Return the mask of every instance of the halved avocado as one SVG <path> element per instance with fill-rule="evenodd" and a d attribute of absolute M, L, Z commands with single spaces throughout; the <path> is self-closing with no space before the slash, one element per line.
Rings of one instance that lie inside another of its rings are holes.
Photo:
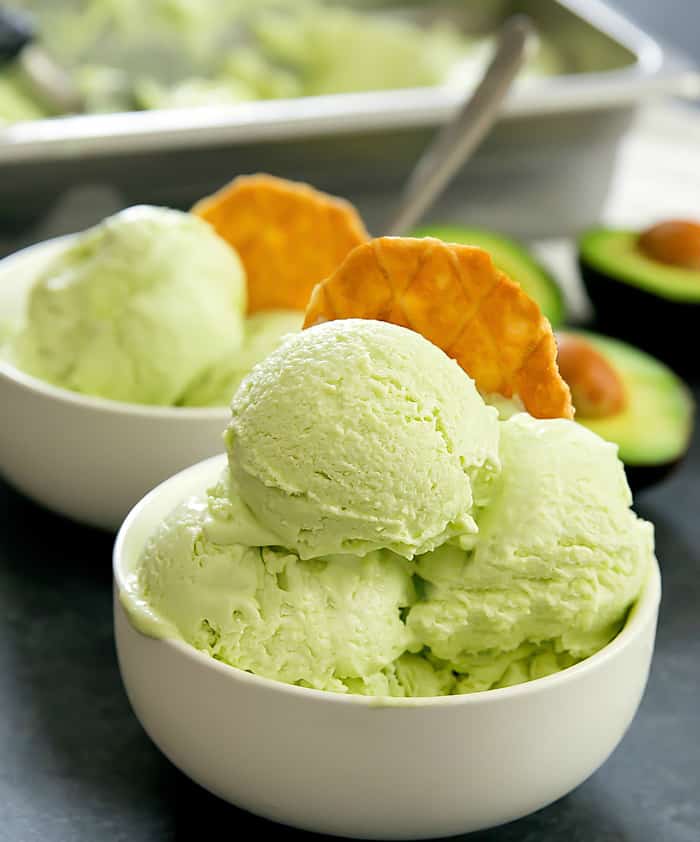
<path fill-rule="evenodd" d="M 513 280 L 519 283 L 526 293 L 537 302 L 544 315 L 548 318 L 554 328 L 563 322 L 565 313 L 563 296 L 557 283 L 551 275 L 531 254 L 523 244 L 504 235 L 487 230 L 457 225 L 435 224 L 417 229 L 412 235 L 418 237 L 430 236 L 448 242 L 477 246 L 489 252 L 496 266 Z"/>
<path fill-rule="evenodd" d="M 617 378 L 623 400 L 610 414 L 597 414 L 589 409 L 587 418 L 583 406 L 577 407 L 576 420 L 602 437 L 617 444 L 620 457 L 625 464 L 630 486 L 636 491 L 662 480 L 681 460 L 687 451 L 693 427 L 694 401 L 687 386 L 672 370 L 655 358 L 635 347 L 624 342 L 594 333 L 568 330 L 557 332 L 561 348 L 568 337 L 593 347 Z M 575 408 L 577 403 L 577 387 L 564 366 L 560 364 L 560 371 L 571 387 Z M 598 377 L 597 382 L 610 397 L 610 382 Z"/>
<path fill-rule="evenodd" d="M 660 260 L 643 248 L 643 236 L 638 230 L 599 228 L 587 230 L 579 239 L 579 265 L 584 283 L 595 310 L 595 324 L 602 332 L 614 334 L 651 352 L 682 372 L 700 372 L 700 358 L 692 341 L 700 319 L 700 269 Z M 661 223 L 667 227 L 679 223 Z"/>

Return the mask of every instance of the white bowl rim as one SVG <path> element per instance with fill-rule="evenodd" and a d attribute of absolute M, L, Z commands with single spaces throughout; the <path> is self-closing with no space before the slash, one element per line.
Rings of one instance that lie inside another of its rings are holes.
<path fill-rule="evenodd" d="M 4 377 L 28 391 L 38 393 L 50 399 L 92 410 L 96 412 L 135 415 L 157 418 L 189 418 L 201 420 L 221 420 L 225 426 L 229 410 L 227 405 L 216 407 L 187 407 L 144 404 L 129 402 L 89 395 L 57 386 L 25 372 L 7 360 L 0 357 L 0 377 Z M 0 266 L 4 271 L 8 271 L 8 264 L 24 259 L 31 252 L 50 245 L 73 239 L 77 234 L 68 234 L 31 244 L 0 259 Z"/>
<path fill-rule="evenodd" d="M 646 627 L 658 608 L 661 597 L 661 576 L 658 562 L 654 556 L 651 568 L 637 600 L 631 607 L 623 627 L 615 637 L 599 651 L 572 666 L 553 674 L 509 687 L 445 696 L 411 697 L 374 696 L 336 692 L 294 685 L 257 675 L 217 660 L 181 639 L 169 637 L 149 638 L 171 648 L 181 656 L 205 668 L 217 670 L 230 681 L 256 685 L 262 690 L 306 698 L 310 701 L 360 705 L 368 707 L 412 707 L 466 705 L 503 701 L 520 696 L 530 696 L 585 675 L 623 652 Z M 124 520 L 115 540 L 113 555 L 113 578 L 118 597 L 128 589 L 124 583 L 122 565 L 124 558 L 124 547 L 128 534 L 161 491 L 163 486 L 204 465 L 221 459 L 221 454 L 197 463 L 172 476 L 154 488 L 135 505 Z M 135 632 L 145 638 L 149 637 L 134 627 L 120 601 L 119 610 L 124 611 L 127 621 Z"/>

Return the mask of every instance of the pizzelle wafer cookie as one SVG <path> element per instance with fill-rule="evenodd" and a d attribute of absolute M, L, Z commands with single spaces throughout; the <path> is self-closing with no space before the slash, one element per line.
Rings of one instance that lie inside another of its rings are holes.
<path fill-rule="evenodd" d="M 573 418 L 570 390 L 558 372 L 556 343 L 550 325 L 535 302 L 524 293 L 521 287 L 496 268 L 487 252 L 475 247 L 445 243 L 432 238 L 421 239 L 385 237 L 372 240 L 355 248 L 329 277 L 315 286 L 307 306 L 304 327 L 339 318 L 364 318 L 388 321 L 417 331 L 454 358 L 474 380 L 482 393 L 497 393 L 508 397 L 519 396 L 529 414 L 540 418 Z"/>
<path fill-rule="evenodd" d="M 196 203 L 192 212 L 209 222 L 219 234 L 236 249 L 246 270 L 248 290 L 248 313 L 277 309 L 304 310 L 310 293 L 315 284 L 331 274 L 353 248 L 367 240 L 368 235 L 359 214 L 349 202 L 326 194 L 306 185 L 263 174 L 238 177 L 220 190 Z"/>

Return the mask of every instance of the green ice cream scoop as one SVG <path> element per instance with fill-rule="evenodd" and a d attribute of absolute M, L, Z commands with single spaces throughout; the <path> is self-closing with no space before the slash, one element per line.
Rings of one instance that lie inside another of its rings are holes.
<path fill-rule="evenodd" d="M 139 589 L 152 614 L 165 620 L 160 630 L 152 618 L 131 605 L 131 617 L 142 618 L 147 633 L 176 634 L 197 648 L 224 662 L 265 677 L 331 691 L 403 696 L 393 663 L 409 646 L 409 633 L 401 618 L 401 609 L 413 601 L 414 593 L 409 563 L 387 551 L 377 551 L 360 558 L 347 555 L 303 560 L 285 548 L 252 546 L 240 542 L 241 528 L 230 529 L 232 492 L 226 476 L 204 497 L 186 501 L 167 520 L 150 541 L 140 565 Z M 433 676 L 429 664 L 422 669 L 409 661 L 402 669 L 411 687 L 418 681 L 427 686 Z M 248 537 L 260 539 L 266 536 L 252 532 Z"/>
<path fill-rule="evenodd" d="M 359 553 L 325 554 L 303 560 L 248 508 L 230 468 L 208 492 L 184 501 L 161 525 L 145 547 L 133 585 L 120 596 L 134 624 L 146 634 L 180 638 L 217 660 L 271 679 L 336 692 L 389 696 L 435 696 L 488 690 L 540 678 L 569 667 L 603 647 L 620 629 L 648 574 L 653 556 L 652 527 L 631 513 L 629 491 L 614 447 L 570 421 L 538 421 L 521 412 L 500 423 L 502 471 L 493 484 L 491 502 L 475 512 L 480 530 L 470 550 L 448 543 L 408 561 L 387 548 Z M 304 460 L 312 452 L 309 443 L 297 455 Z"/>
<path fill-rule="evenodd" d="M 305 558 L 338 553 L 364 554 L 384 548 L 409 559 L 449 541 L 464 547 L 472 545 L 476 534 L 475 508 L 486 503 L 499 468 L 497 412 L 484 403 L 473 382 L 457 364 L 416 332 L 382 322 L 352 319 L 329 322 L 291 336 L 251 372 L 233 398 L 231 422 L 226 434 L 231 472 L 246 504 L 264 526 L 279 536 L 277 542 Z"/>
<path fill-rule="evenodd" d="M 99 225 L 77 236 L 41 273 L 30 293 L 25 324 L 16 338 L 12 352 L 15 363 L 29 373 L 62 387 L 87 394 L 135 403 L 171 405 L 179 402 L 192 382 L 219 359 L 237 354 L 242 342 L 245 301 L 245 273 L 236 252 L 203 221 L 192 215 L 164 208 L 139 205 L 108 218 Z"/>
<path fill-rule="evenodd" d="M 181 400 L 183 406 L 224 406 L 230 404 L 232 397 L 243 379 L 253 367 L 271 353 L 280 343 L 283 337 L 290 333 L 299 332 L 303 323 L 304 313 L 297 311 L 289 311 L 272 310 L 258 312 L 245 318 L 243 343 L 235 356 L 227 356 L 206 370 L 191 386 Z"/>
<path fill-rule="evenodd" d="M 500 422 L 458 365 L 416 333 L 393 325 L 367 320 L 338 320 L 287 337 L 242 383 L 232 402 L 228 467 L 210 491 L 185 501 L 158 527 L 141 557 L 132 589 L 120 596 L 135 625 L 149 635 L 178 637 L 224 663 L 272 679 L 328 691 L 385 696 L 437 696 L 510 686 L 559 672 L 598 651 L 616 635 L 647 579 L 653 558 L 653 528 L 631 512 L 631 497 L 616 447 L 571 420 L 537 420 L 509 404 Z"/>
<path fill-rule="evenodd" d="M 630 493 L 616 448 L 573 422 L 562 420 L 537 420 L 522 412 L 501 423 L 500 454 L 503 466 L 492 501 L 479 518 L 479 540 L 472 554 L 447 546 L 418 559 L 417 570 L 425 584 L 424 601 L 412 608 L 407 621 L 415 637 L 461 674 L 459 690 L 475 690 L 523 681 L 567 666 L 599 650 L 617 633 L 648 574 L 653 557 L 653 527 L 632 513 Z"/>

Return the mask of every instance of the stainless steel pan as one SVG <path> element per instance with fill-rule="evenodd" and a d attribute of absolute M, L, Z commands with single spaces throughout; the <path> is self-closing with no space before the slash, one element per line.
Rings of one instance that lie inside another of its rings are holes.
<path fill-rule="evenodd" d="M 239 172 L 262 170 L 307 181 L 355 200 L 372 226 L 394 202 L 395 192 L 434 130 L 452 114 L 461 94 L 447 86 L 247 103 L 240 106 L 69 117 L 14 125 L 0 131 L 0 214 L 14 216 L 36 212 L 55 196 L 75 184 L 108 183 L 119 189 L 126 203 L 145 201 L 185 205 Z M 700 89 L 700 78 L 690 60 L 668 50 L 599 0 L 484 0 L 481 26 L 494 26 L 515 10 L 531 15 L 544 37 L 554 41 L 571 71 L 514 90 L 492 135 L 455 180 L 432 217 L 450 217 L 527 236 L 567 233 L 593 220 L 604 199 L 614 163 L 616 146 L 642 103 L 656 94 L 696 95 Z M 413 5 L 409 11 L 420 18 L 444 14 L 459 22 L 474 19 L 474 4 L 466 0 Z"/>

